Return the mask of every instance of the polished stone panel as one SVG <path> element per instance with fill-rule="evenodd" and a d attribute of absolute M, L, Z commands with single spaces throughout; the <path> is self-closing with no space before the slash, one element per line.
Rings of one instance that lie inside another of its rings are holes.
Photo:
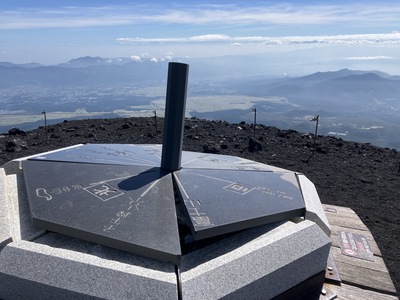
<path fill-rule="evenodd" d="M 159 168 L 61 162 L 29 160 L 23 162 L 23 168 L 33 222 L 38 227 L 68 235 L 153 258 L 178 264 L 180 259 L 180 247 L 174 196 L 171 174 L 167 174 Z"/>
<path fill-rule="evenodd" d="M 228 170 L 202 169 L 182 169 L 174 173 L 177 183 L 181 200 L 184 204 L 191 223 L 192 233 L 195 239 L 201 239 L 232 232 L 260 225 L 304 216 L 305 210 L 304 202 L 294 173 L 285 173 L 254 171 Z"/>
<path fill-rule="evenodd" d="M 261 163 L 236 156 L 215 154 L 203 153 L 197 152 L 183 151 L 182 156 L 182 168 L 190 168 L 209 169 L 232 170 L 260 170 L 269 171 L 290 172 L 290 171 Z"/>
<path fill-rule="evenodd" d="M 46 154 L 39 155 L 31 158 L 31 160 L 43 160 L 58 161 L 79 162 L 103 164 L 133 165 L 136 166 L 160 166 L 162 145 L 141 145 L 119 144 L 85 144 L 76 146 L 76 147 Z"/>
<path fill-rule="evenodd" d="M 234 156 L 219 155 L 182 151 L 182 169 L 172 172 L 160 168 L 162 145 L 128 145 L 86 144 L 32 157 L 23 166 L 31 208 L 35 225 L 45 229 L 63 233 L 152 257 L 159 257 L 151 251 L 159 251 L 179 256 L 180 251 L 173 185 L 173 180 L 186 210 L 192 234 L 195 240 L 216 236 L 260 225 L 305 216 L 305 206 L 296 173 Z M 152 216 L 158 220 L 159 207 L 172 211 L 162 216 L 160 225 L 164 230 L 161 235 L 169 237 L 173 249 L 162 250 L 159 243 L 153 241 L 147 231 L 159 232 L 154 221 L 124 221 L 131 218 L 134 203 L 135 211 L 145 199 L 153 206 L 146 205 L 145 220 Z M 99 225 L 98 218 L 114 220 L 104 224 L 102 230 L 92 228 Z M 142 234 L 136 233 L 132 235 L 129 226 L 141 229 Z M 57 213 L 65 215 L 61 225 Z M 67 209 L 63 207 L 72 203 L 74 208 Z M 125 228 L 118 224 L 122 223 L 131 224 Z M 50 203 L 56 203 L 60 205 L 55 208 Z M 84 199 L 77 204 L 75 199 Z M 87 209 L 96 205 L 94 199 L 99 207 Z M 80 216 L 77 223 L 74 216 Z M 61 204 L 53 199 L 61 199 Z M 129 239 L 123 237 L 129 234 Z"/>

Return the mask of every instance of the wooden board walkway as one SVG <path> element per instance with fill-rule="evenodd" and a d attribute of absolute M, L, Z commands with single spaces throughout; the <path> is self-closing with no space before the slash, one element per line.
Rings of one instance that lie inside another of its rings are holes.
<path fill-rule="evenodd" d="M 371 233 L 365 225 L 353 210 L 349 208 L 330 205 L 323 205 L 324 209 L 332 230 L 331 237 L 332 243 L 331 252 L 335 265 L 331 271 L 328 260 L 327 273 L 331 274 L 337 271 L 341 281 L 331 280 L 327 279 L 324 288 L 326 295 L 321 295 L 320 300 L 333 299 L 362 299 L 393 300 L 398 299 L 396 296 L 396 291 L 379 249 Z"/>

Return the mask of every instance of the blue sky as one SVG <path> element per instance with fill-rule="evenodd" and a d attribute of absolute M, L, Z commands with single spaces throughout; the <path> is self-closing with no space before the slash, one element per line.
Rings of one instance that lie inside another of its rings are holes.
<path fill-rule="evenodd" d="M 307 72 L 307 65 L 324 70 L 345 67 L 364 69 L 379 69 L 394 74 L 400 74 L 400 1 L 250 1 L 112 1 L 94 0 L 64 1 L 40 0 L 36 1 L 0 0 L 0 60 L 16 63 L 38 62 L 44 64 L 58 64 L 81 56 L 130 57 L 134 59 L 188 57 L 211 57 L 229 55 L 241 57 L 245 55 L 263 58 L 285 59 L 290 57 L 290 62 L 299 62 L 298 67 Z"/>

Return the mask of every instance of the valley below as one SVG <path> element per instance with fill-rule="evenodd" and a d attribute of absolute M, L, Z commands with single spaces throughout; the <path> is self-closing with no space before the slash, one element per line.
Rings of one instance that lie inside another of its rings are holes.
<path fill-rule="evenodd" d="M 345 140 L 361 142 L 394 149 L 400 149 L 400 140 L 397 135 L 400 130 L 400 77 L 377 71 L 342 70 L 316 73 L 304 76 L 273 78 L 265 74 L 253 75 L 240 75 L 236 74 L 221 76 L 222 69 L 210 73 L 210 65 L 202 61 L 189 61 L 192 71 L 189 79 L 186 117 L 193 117 L 210 120 L 221 120 L 233 123 L 246 122 L 278 127 L 282 129 L 291 129 L 304 133 L 317 133 L 340 137 Z M 25 130 L 35 129 L 40 126 L 62 122 L 66 120 L 100 118 L 136 117 L 163 117 L 166 91 L 166 78 L 168 62 L 133 62 L 127 59 L 113 63 L 113 60 L 96 57 L 82 57 L 57 66 L 23 66 L 0 62 L 0 133 L 15 127 Z"/>

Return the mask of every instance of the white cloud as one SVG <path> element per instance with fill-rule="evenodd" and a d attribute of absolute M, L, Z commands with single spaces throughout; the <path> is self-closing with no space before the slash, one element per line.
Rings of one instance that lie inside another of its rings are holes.
<path fill-rule="evenodd" d="M 350 60 L 381 60 L 394 59 L 394 57 L 386 56 L 355 56 L 351 57 L 347 57 L 343 59 Z"/>
<path fill-rule="evenodd" d="M 165 59 L 170 61 L 171 60 L 173 59 L 174 55 L 175 54 L 171 52 L 167 52 L 165 56 Z"/>
<path fill-rule="evenodd" d="M 141 57 L 136 55 L 134 55 L 130 57 L 133 61 L 139 61 L 137 62 L 141 61 Z"/>
<path fill-rule="evenodd" d="M 149 60 L 152 62 L 156 63 L 159 61 L 154 57 Z"/>
<path fill-rule="evenodd" d="M 320 36 L 287 36 L 277 37 L 255 36 L 248 36 L 232 37 L 221 34 L 211 34 L 181 38 L 141 38 L 137 37 L 133 38 L 125 37 L 117 38 L 116 41 L 120 43 L 185 43 L 196 42 L 201 43 L 214 42 L 227 42 L 233 45 L 241 45 L 245 43 L 257 43 L 265 45 L 278 45 L 301 44 L 341 44 L 345 45 L 364 44 L 400 44 L 400 32 L 393 32 L 388 34 L 364 34 Z"/>
<path fill-rule="evenodd" d="M 213 41 L 211 42 L 220 41 L 228 41 L 232 38 L 228 36 L 221 34 L 209 34 L 205 35 L 202 35 L 190 37 L 187 39 L 185 40 L 190 41 L 202 42 Z"/>
<path fill-rule="evenodd" d="M 230 25 L 234 26 L 254 24 L 277 25 L 308 25 L 329 24 L 337 26 L 354 22 L 369 27 L 383 24 L 397 26 L 400 14 L 400 3 L 392 3 L 388 5 L 365 3 L 349 3 L 345 5 L 310 5 L 290 3 L 269 5 L 265 4 L 243 5 L 239 4 L 221 5 L 216 5 L 200 3 L 188 5 L 173 6 L 166 2 L 156 4 L 94 6 L 89 7 L 79 6 L 68 6 L 55 9 L 31 8 L 23 8 L 0 11 L 0 29 L 64 28 L 78 27 L 77 28 L 151 23 L 156 24 L 162 24 L 215 25 Z"/>

